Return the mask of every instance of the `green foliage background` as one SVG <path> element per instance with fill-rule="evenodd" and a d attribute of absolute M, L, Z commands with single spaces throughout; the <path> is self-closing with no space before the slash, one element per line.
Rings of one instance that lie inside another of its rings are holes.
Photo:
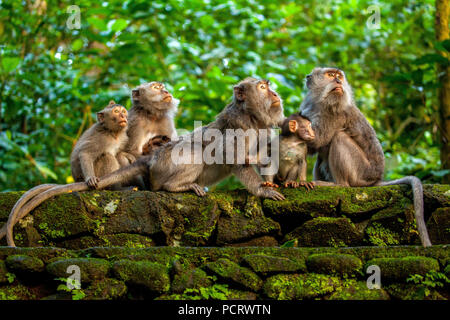
<path fill-rule="evenodd" d="M 181 102 L 175 125 L 179 128 L 192 129 L 194 119 L 208 123 L 230 100 L 234 83 L 247 76 L 255 76 L 269 79 L 284 99 L 286 116 L 296 111 L 305 95 L 304 78 L 315 66 L 337 66 L 344 69 L 353 87 L 357 103 L 377 132 L 387 158 L 387 178 L 391 179 L 406 174 L 414 174 L 429 182 L 439 182 L 443 174 L 440 168 L 438 144 L 436 62 L 445 63 L 435 53 L 440 44 L 434 41 L 434 1 L 395 0 L 391 1 L 270 1 L 266 0 L 224 1 L 219 0 L 119 1 L 23 1 L 1 0 L 0 8 L 0 190 L 23 190 L 40 183 L 70 181 L 69 154 L 80 133 L 92 124 L 95 113 L 112 99 L 130 108 L 130 89 L 145 81 L 162 80 Z M 81 26 L 80 30 L 71 30 L 65 25 L 70 16 L 66 9 L 73 4 L 80 6 Z M 380 29 L 369 29 L 366 24 L 372 13 L 366 10 L 372 5 L 378 5 L 381 14 Z M 237 186 L 233 179 L 219 185 L 223 189 Z"/>

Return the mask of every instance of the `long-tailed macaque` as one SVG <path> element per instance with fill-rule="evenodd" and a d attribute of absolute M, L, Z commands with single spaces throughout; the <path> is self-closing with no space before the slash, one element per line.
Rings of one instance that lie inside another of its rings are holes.
<path fill-rule="evenodd" d="M 126 133 L 127 125 L 127 110 L 122 106 L 111 101 L 104 109 L 97 113 L 97 122 L 86 131 L 82 135 L 77 142 L 71 154 L 71 165 L 72 175 L 75 181 L 80 182 L 85 185 L 86 189 L 97 188 L 101 177 L 117 170 L 123 166 L 135 160 L 133 156 L 124 151 L 128 138 Z M 44 184 L 31 189 L 20 198 L 12 210 L 7 223 L 0 230 L 0 239 L 6 235 L 8 244 L 14 246 L 12 231 L 14 225 L 20 219 L 18 216 L 19 210 L 26 204 L 33 201 L 35 197 L 50 189 L 64 187 L 56 184 Z M 128 181 L 123 180 L 121 183 L 109 184 L 107 187 L 114 190 L 120 190 Z"/>
<path fill-rule="evenodd" d="M 279 155 L 278 160 L 278 172 L 275 174 L 262 176 L 265 181 L 262 186 L 278 187 L 278 184 L 282 184 L 286 187 L 292 187 L 296 188 L 302 186 L 308 189 L 314 188 L 314 182 L 307 182 L 307 146 L 306 142 L 313 140 L 315 138 L 315 134 L 311 127 L 311 122 L 307 119 L 297 114 L 293 114 L 284 121 L 281 127 L 281 133 L 279 137 L 274 137 L 274 139 L 279 139 Z"/>
<path fill-rule="evenodd" d="M 127 118 L 127 110 L 122 106 L 110 100 L 109 105 L 105 108 L 97 113 L 97 122 L 81 135 L 74 148 L 71 154 L 71 169 L 74 180 L 78 182 L 84 181 L 92 188 L 96 188 L 100 177 L 117 170 L 125 164 L 128 164 L 128 159 L 135 160 L 132 155 L 123 151 L 128 141 L 126 132 L 128 123 Z M 114 189 L 120 189 L 120 186 L 114 186 Z"/>
<path fill-rule="evenodd" d="M 137 158 L 142 155 L 142 148 L 152 137 L 160 135 L 169 137 L 172 140 L 176 139 L 177 135 L 174 124 L 174 115 L 176 112 L 180 100 L 174 98 L 165 88 L 163 84 L 159 82 L 149 82 L 141 85 L 132 90 L 132 99 L 133 107 L 129 110 L 128 141 L 127 150 Z"/>
<path fill-rule="evenodd" d="M 306 84 L 308 91 L 307 95 L 300 108 L 301 115 L 309 119 L 316 134 L 315 139 L 308 142 L 308 146 L 312 152 L 318 152 L 318 157 L 314 167 L 314 180 L 323 180 L 333 182 L 338 185 L 355 187 L 380 186 L 399 184 L 410 184 L 413 190 L 415 214 L 420 238 L 423 246 L 430 246 L 431 244 L 424 219 L 423 196 L 422 184 L 418 178 L 410 176 L 391 181 L 382 181 L 384 172 L 385 160 L 381 145 L 377 138 L 374 130 L 357 107 L 353 99 L 352 90 L 346 79 L 344 72 L 336 68 L 315 68 L 307 77 Z"/>
<path fill-rule="evenodd" d="M 283 112 L 282 101 L 278 94 L 270 88 L 268 80 L 260 80 L 252 78 L 247 78 L 236 85 L 232 102 L 218 115 L 216 120 L 208 125 L 198 129 L 189 135 L 163 145 L 147 156 L 141 157 L 134 163 L 117 171 L 102 177 L 98 183 L 96 188 L 101 189 L 117 183 L 121 183 L 139 175 L 148 175 L 150 180 L 153 191 L 164 190 L 172 192 L 194 191 L 198 196 L 205 196 L 204 186 L 208 186 L 218 182 L 231 174 L 235 174 L 251 194 L 264 198 L 269 198 L 275 200 L 285 200 L 284 196 L 271 188 L 261 186 L 262 180 L 253 167 L 240 162 L 224 163 L 212 163 L 208 165 L 200 154 L 200 163 L 173 163 L 173 149 L 188 144 L 193 153 L 199 146 L 201 153 L 212 142 L 204 136 L 209 131 L 219 133 L 225 136 L 230 133 L 226 129 L 245 130 L 252 129 L 259 135 L 259 129 L 268 130 L 273 126 L 280 124 L 284 118 Z M 13 246 L 12 231 L 14 224 L 47 199 L 63 193 L 85 191 L 89 189 L 87 183 L 81 182 L 66 185 L 51 187 L 40 193 L 34 188 L 23 195 L 15 205 L 8 220 L 8 245 Z M 245 150 L 238 150 L 235 144 L 229 144 L 229 140 L 224 138 L 222 143 L 216 143 L 216 147 L 222 145 L 225 153 L 232 151 L 234 160 L 238 154 L 255 147 L 255 145 L 250 146 Z M 199 132 L 204 135 L 202 141 L 196 141 L 195 136 Z M 258 138 L 253 143 L 258 143 Z"/>

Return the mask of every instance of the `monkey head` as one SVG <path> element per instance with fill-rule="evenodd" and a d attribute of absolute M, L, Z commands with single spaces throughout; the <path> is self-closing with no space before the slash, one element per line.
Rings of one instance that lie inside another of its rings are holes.
<path fill-rule="evenodd" d="M 258 119 L 262 120 L 265 125 L 277 125 L 284 119 L 282 99 L 277 92 L 270 88 L 270 84 L 268 80 L 261 80 L 253 78 L 247 78 L 234 86 L 234 101 Z"/>
<path fill-rule="evenodd" d="M 286 119 L 283 123 L 281 127 L 282 130 L 281 133 L 282 136 L 289 136 L 293 135 L 297 136 L 300 140 L 307 141 L 311 141 L 315 139 L 315 133 L 311 126 L 311 122 L 308 119 L 297 114 L 293 114 Z"/>
<path fill-rule="evenodd" d="M 132 90 L 132 100 L 134 105 L 140 105 L 146 108 L 154 108 L 158 110 L 166 110 L 175 108 L 179 105 L 179 100 L 174 98 L 166 89 L 164 85 L 160 82 L 152 81 L 141 85 Z"/>
<path fill-rule="evenodd" d="M 107 107 L 106 107 L 101 111 L 97 112 L 97 119 L 98 123 L 102 124 L 104 127 L 113 132 L 117 132 L 122 130 L 126 128 L 128 123 L 128 113 L 126 109 L 121 105 L 115 103 L 114 101 L 110 101 Z"/>
<path fill-rule="evenodd" d="M 337 68 L 315 68 L 306 78 L 306 85 L 309 90 L 309 94 L 313 96 L 314 100 L 326 103 L 330 105 L 334 105 L 343 103 L 346 104 L 351 104 L 352 96 L 352 90 L 346 79 L 345 74 L 343 71 Z"/>
<path fill-rule="evenodd" d="M 143 147 L 142 150 L 142 155 L 147 155 L 154 151 L 163 145 L 171 141 L 172 140 L 168 137 L 163 135 L 157 135 L 149 140 Z"/>

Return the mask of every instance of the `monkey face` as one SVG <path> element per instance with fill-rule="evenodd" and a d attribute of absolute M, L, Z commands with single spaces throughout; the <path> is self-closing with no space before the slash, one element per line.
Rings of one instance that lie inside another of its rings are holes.
<path fill-rule="evenodd" d="M 236 102 L 242 104 L 245 109 L 263 122 L 268 125 L 278 125 L 283 119 L 283 107 L 282 100 L 276 92 L 270 88 L 270 84 L 268 80 L 261 80 L 253 78 L 247 78 L 234 87 L 234 98 Z"/>
<path fill-rule="evenodd" d="M 122 106 L 117 106 L 113 108 L 111 112 L 111 117 L 114 123 L 116 123 L 118 127 L 122 128 L 126 127 L 128 122 L 127 120 L 128 114 L 126 109 Z"/>
<path fill-rule="evenodd" d="M 99 123 L 103 124 L 107 129 L 113 132 L 120 131 L 127 127 L 128 121 L 127 119 L 128 115 L 127 111 L 122 105 L 114 104 L 110 103 L 106 108 L 101 111 L 97 113 L 97 118 Z"/>
<path fill-rule="evenodd" d="M 296 132 L 297 136 L 302 140 L 307 141 L 311 141 L 315 139 L 315 133 L 311 126 L 311 122 L 308 120 L 304 119 L 298 122 L 298 128 Z"/>
<path fill-rule="evenodd" d="M 169 109 L 178 104 L 178 100 L 173 98 L 172 94 L 170 94 L 162 83 L 153 81 L 153 82 L 146 83 L 132 90 L 132 94 L 133 102 L 146 106 L 151 105 L 151 107 L 161 110 L 165 110 Z"/>
<path fill-rule="evenodd" d="M 307 77 L 306 84 L 312 95 L 316 97 L 317 100 L 331 104 L 335 104 L 343 101 L 349 103 L 351 100 L 351 89 L 346 80 L 344 72 L 337 68 L 315 68 Z"/>

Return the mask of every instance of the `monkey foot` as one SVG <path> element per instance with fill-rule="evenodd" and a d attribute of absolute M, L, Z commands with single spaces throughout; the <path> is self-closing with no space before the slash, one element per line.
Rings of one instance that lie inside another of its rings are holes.
<path fill-rule="evenodd" d="M 190 187 L 190 189 L 196 193 L 196 195 L 202 197 L 206 195 L 206 193 L 203 188 L 204 187 L 202 187 L 197 184 L 192 184 Z"/>
<path fill-rule="evenodd" d="M 300 181 L 299 185 L 297 186 L 299 187 L 303 186 L 304 187 L 308 190 L 310 190 L 314 189 L 315 185 L 315 183 L 314 182 Z"/>
<path fill-rule="evenodd" d="M 267 187 L 278 188 L 280 187 L 276 184 L 268 181 L 264 181 L 266 182 L 261 183 L 261 187 Z"/>
<path fill-rule="evenodd" d="M 284 183 L 284 187 L 287 188 L 297 188 L 299 187 L 299 183 L 295 181 L 288 181 Z"/>

